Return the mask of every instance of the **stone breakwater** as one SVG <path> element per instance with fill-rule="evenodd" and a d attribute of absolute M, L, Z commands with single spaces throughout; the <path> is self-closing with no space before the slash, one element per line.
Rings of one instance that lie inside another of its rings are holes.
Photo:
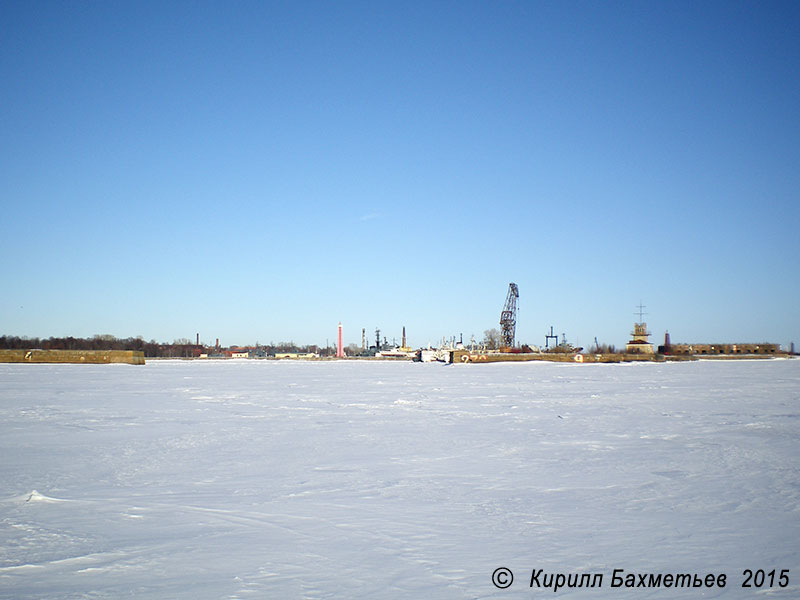
<path fill-rule="evenodd" d="M 66 363 L 89 364 L 124 363 L 138 365 L 145 365 L 144 353 L 140 351 L 118 350 L 46 350 L 32 349 L 30 350 L 0 350 L 0 363 Z"/>

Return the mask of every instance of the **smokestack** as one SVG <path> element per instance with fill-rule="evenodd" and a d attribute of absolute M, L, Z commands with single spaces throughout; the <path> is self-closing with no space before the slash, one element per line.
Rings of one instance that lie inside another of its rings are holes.
<path fill-rule="evenodd" d="M 195 335 L 197 335 L 196 340 L 196 345 L 198 346 L 200 345 L 199 340 L 199 332 Z"/>
<path fill-rule="evenodd" d="M 216 338 L 216 343 L 215 348 L 218 350 L 220 346 L 219 342 L 219 338 Z"/>
<path fill-rule="evenodd" d="M 338 327 L 337 350 L 337 355 L 336 353 L 337 358 L 343 358 L 343 352 L 342 329 L 342 324 L 343 323 L 339 322 Z"/>
<path fill-rule="evenodd" d="M 402 347 L 405 348 L 406 346 L 406 331 L 405 326 L 403 326 L 402 335 Z"/>
<path fill-rule="evenodd" d="M 365 351 L 366 349 L 366 343 L 365 328 L 362 328 L 362 351 Z"/>

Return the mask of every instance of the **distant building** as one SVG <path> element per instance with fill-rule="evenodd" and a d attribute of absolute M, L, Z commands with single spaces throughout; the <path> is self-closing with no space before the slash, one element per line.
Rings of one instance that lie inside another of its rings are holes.
<path fill-rule="evenodd" d="M 659 353 L 670 355 L 756 355 L 760 354 L 764 355 L 777 354 L 782 354 L 780 345 L 772 343 L 730 343 L 710 344 L 706 343 L 684 344 L 671 344 L 665 339 L 665 344 L 658 347 Z"/>
<path fill-rule="evenodd" d="M 231 358 L 249 358 L 249 352 L 247 351 L 235 351 L 231 352 Z"/>
<path fill-rule="evenodd" d="M 319 354 L 315 353 L 284 352 L 285 353 L 275 353 L 275 358 L 280 359 L 306 359 L 319 358 Z"/>
<path fill-rule="evenodd" d="M 650 332 L 647 331 L 646 323 L 642 322 L 634 324 L 634 330 L 632 333 L 632 338 L 626 345 L 626 352 L 634 354 L 655 354 L 653 344 L 649 342 Z"/>

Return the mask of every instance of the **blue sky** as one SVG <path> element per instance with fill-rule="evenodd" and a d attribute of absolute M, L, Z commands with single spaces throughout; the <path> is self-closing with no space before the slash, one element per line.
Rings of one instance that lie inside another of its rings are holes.
<path fill-rule="evenodd" d="M 169 341 L 183 337 L 225 344 L 267 342 L 332 343 L 342 320 L 346 343 L 360 343 L 362 327 L 399 340 L 404 324 L 415 347 L 463 332 L 465 339 L 497 326 L 509 281 L 519 284 L 518 340 L 541 345 L 550 326 L 576 344 L 625 343 L 641 300 L 656 342 L 669 330 L 674 342 L 800 341 L 800 265 L 797 235 L 800 217 L 800 4 L 727 2 L 6 2 L 0 3 L 0 333 L 31 336 L 111 334 Z"/>

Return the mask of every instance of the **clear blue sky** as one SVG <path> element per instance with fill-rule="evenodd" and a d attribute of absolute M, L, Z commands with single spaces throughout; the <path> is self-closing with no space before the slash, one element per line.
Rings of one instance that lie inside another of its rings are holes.
<path fill-rule="evenodd" d="M 458 333 L 477 336 L 497 325 L 509 282 L 519 284 L 518 340 L 541 345 L 550 325 L 576 344 L 625 343 L 641 300 L 656 343 L 668 329 L 674 341 L 800 341 L 800 3 L 784 2 L 3 2 L 0 12 L 0 334 L 39 336 L 139 335 L 165 342 L 182 337 L 227 345 L 276 342 L 332 343 L 342 320 L 346 343 L 360 343 L 362 327 L 399 339 L 404 324 L 415 347 Z"/>

